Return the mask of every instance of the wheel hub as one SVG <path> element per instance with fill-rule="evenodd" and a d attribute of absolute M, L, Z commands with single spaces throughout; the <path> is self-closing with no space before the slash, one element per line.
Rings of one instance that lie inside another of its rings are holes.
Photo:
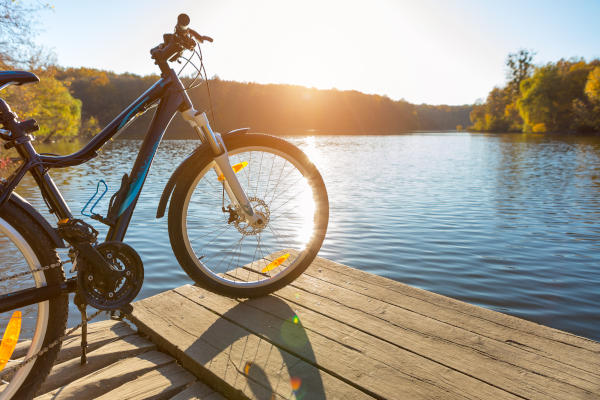
<path fill-rule="evenodd" d="M 233 222 L 237 230 L 244 236 L 252 235 L 256 235 L 263 231 L 269 223 L 270 217 L 270 211 L 268 206 L 265 201 L 256 197 L 252 197 L 248 199 L 254 211 L 256 218 L 255 222 L 249 223 L 239 214 L 242 212 L 238 212 L 238 217 Z"/>

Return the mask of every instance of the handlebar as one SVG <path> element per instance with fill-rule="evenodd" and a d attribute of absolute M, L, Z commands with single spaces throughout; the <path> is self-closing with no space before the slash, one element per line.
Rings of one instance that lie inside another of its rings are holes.
<path fill-rule="evenodd" d="M 164 74 L 169 69 L 165 61 L 175 61 L 185 49 L 190 50 L 194 49 L 197 41 L 201 43 L 205 41 L 213 42 L 212 38 L 208 36 L 202 36 L 192 29 L 188 27 L 190 22 L 190 17 L 186 14 L 180 14 L 177 19 L 177 23 L 173 34 L 163 34 L 163 43 L 151 49 L 151 56 L 159 66 Z"/>

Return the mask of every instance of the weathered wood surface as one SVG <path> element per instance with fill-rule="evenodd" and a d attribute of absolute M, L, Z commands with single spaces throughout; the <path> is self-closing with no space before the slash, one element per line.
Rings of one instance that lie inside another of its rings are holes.
<path fill-rule="evenodd" d="M 89 325 L 89 340 L 88 364 L 80 366 L 80 331 L 75 332 L 65 340 L 57 361 L 48 377 L 39 390 L 37 399 L 90 399 L 94 398 L 111 399 L 168 399 L 201 384 L 196 377 L 179 365 L 173 357 L 156 350 L 155 344 L 139 335 L 125 322 L 108 320 Z M 202 399 L 217 395 L 213 390 L 207 387 L 202 394 Z"/>
<path fill-rule="evenodd" d="M 503 314 L 471 305 L 347 267 L 318 257 L 305 273 L 291 285 L 267 297 L 251 300 L 233 300 L 216 295 L 194 286 L 187 285 L 134 303 L 131 319 L 158 347 L 173 356 L 188 370 L 229 398 L 269 399 L 273 398 L 348 399 L 371 398 L 404 399 L 600 399 L 600 343 Z M 207 398 L 199 387 L 193 395 L 194 385 L 176 398 Z M 231 273 L 252 279 L 252 273 L 246 270 Z"/>

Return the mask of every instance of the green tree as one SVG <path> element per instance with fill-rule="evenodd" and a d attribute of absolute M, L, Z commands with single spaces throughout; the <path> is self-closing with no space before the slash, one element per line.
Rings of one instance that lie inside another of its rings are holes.
<path fill-rule="evenodd" d="M 514 99 L 518 98 L 520 94 L 520 86 L 521 82 L 529 77 L 534 70 L 534 66 L 532 62 L 535 55 L 534 51 L 524 49 L 520 49 L 517 53 L 509 53 L 506 61 L 506 65 L 508 68 L 507 79 L 508 77 L 508 86 Z"/>
<path fill-rule="evenodd" d="M 49 70 L 36 71 L 40 78 L 40 83 L 21 86 L 12 86 L 6 89 L 5 99 L 17 113 L 21 119 L 34 118 L 38 121 L 41 130 L 36 134 L 44 137 L 45 142 L 56 136 L 66 137 L 78 135 L 81 119 L 81 101 L 73 97 L 65 84 L 54 77 L 53 71 Z"/>
<path fill-rule="evenodd" d="M 532 63 L 535 52 L 528 50 L 522 49 L 517 52 L 508 55 L 505 63 L 507 67 L 507 83 L 505 87 L 501 88 L 494 88 L 489 94 L 485 104 L 481 106 L 475 106 L 473 111 L 470 116 L 473 124 L 470 128 L 477 131 L 508 132 L 520 132 L 523 128 L 523 120 L 521 117 L 517 103 L 521 95 L 520 83 L 529 77 L 534 67 Z"/>
<path fill-rule="evenodd" d="M 550 132 L 569 132 L 587 130 L 585 126 L 581 125 L 581 120 L 578 116 L 578 105 L 587 100 L 584 90 L 590 72 L 598 62 L 587 63 L 582 60 L 560 60 L 555 63 L 550 63 L 537 69 L 531 78 L 524 80 L 521 84 L 522 96 L 518 103 L 520 113 L 525 122 L 524 131 Z"/>

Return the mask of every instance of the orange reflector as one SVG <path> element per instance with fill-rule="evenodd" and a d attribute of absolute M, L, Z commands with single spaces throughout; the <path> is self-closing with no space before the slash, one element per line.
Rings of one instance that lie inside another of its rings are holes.
<path fill-rule="evenodd" d="M 239 172 L 241 169 L 245 168 L 248 164 L 248 162 L 244 161 L 243 162 L 233 165 L 232 168 L 235 173 Z"/>
<path fill-rule="evenodd" d="M 66 224 L 69 220 L 69 218 L 67 218 L 59 220 L 59 224 Z"/>
<path fill-rule="evenodd" d="M 12 355 L 17 344 L 20 333 L 22 316 L 21 311 L 15 311 L 12 316 L 8 324 L 0 345 L 0 371 L 2 371 L 6 365 L 8 361 Z"/>
<path fill-rule="evenodd" d="M 243 162 L 236 164 L 232 166 L 233 171 L 236 173 L 243 169 L 244 168 L 248 165 L 248 162 L 244 161 Z M 222 174 L 218 176 L 218 180 L 220 181 L 224 181 L 225 179 L 224 175 Z"/>
<path fill-rule="evenodd" d="M 261 272 L 264 273 L 276 268 L 282 264 L 290 255 L 291 254 L 287 253 L 279 257 L 270 263 L 264 268 L 263 268 Z"/>

